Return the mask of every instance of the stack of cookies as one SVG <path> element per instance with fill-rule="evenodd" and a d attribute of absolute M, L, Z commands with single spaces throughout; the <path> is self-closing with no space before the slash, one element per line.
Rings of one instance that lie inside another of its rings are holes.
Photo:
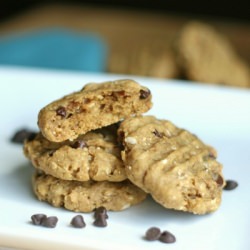
<path fill-rule="evenodd" d="M 217 210 L 220 204 L 222 191 L 225 182 L 222 175 L 222 165 L 216 161 L 216 150 L 205 144 L 198 138 L 186 130 L 177 127 L 168 120 L 160 120 L 153 116 L 143 116 L 152 106 L 152 96 L 150 90 L 132 80 L 116 80 L 118 81 L 95 84 L 88 84 L 80 91 L 66 96 L 46 106 L 39 112 L 38 121 L 40 132 L 33 140 L 24 142 L 24 152 L 37 170 L 33 178 L 33 185 L 34 191 L 39 200 L 46 201 L 57 207 L 61 206 L 74 211 L 89 212 L 101 206 L 109 210 L 119 211 L 139 203 L 145 199 L 148 192 L 155 201 L 167 208 L 190 212 L 197 214 L 204 214 Z"/>
<path fill-rule="evenodd" d="M 38 119 L 39 133 L 34 140 L 24 142 L 24 153 L 30 160 L 33 166 L 38 170 L 33 177 L 33 188 L 38 199 L 46 201 L 57 207 L 61 206 L 74 211 L 89 212 L 101 206 L 114 211 L 122 210 L 140 202 L 146 198 L 146 193 L 128 180 L 123 162 L 121 158 L 121 145 L 117 140 L 117 132 L 119 121 L 128 117 L 141 114 L 151 109 L 151 94 L 148 89 L 131 80 L 120 80 L 112 82 L 107 82 L 100 84 L 87 84 L 81 91 L 70 94 L 46 106 L 39 112 Z"/>

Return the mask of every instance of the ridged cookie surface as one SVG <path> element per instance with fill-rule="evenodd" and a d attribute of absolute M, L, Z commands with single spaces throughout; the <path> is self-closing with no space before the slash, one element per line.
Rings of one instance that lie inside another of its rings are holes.
<path fill-rule="evenodd" d="M 202 214 L 214 211 L 219 207 L 221 200 L 222 188 L 225 182 L 222 176 L 222 165 L 216 161 L 216 151 L 211 147 L 206 145 L 194 135 L 183 129 L 178 128 L 172 123 L 166 120 L 159 120 L 152 116 L 139 116 L 137 117 L 129 118 L 122 122 L 118 130 L 119 137 L 123 144 L 125 149 L 122 153 L 122 157 L 125 163 L 126 171 L 129 179 L 136 185 L 152 195 L 153 198 L 164 207 L 191 212 L 197 214 Z"/>
<path fill-rule="evenodd" d="M 86 85 L 81 91 L 70 94 L 60 99 L 49 104 L 40 111 L 38 117 L 38 125 L 44 137 L 51 141 L 60 142 L 67 140 L 72 140 L 85 133 L 91 130 L 97 129 L 117 122 L 124 118 L 137 114 L 141 114 L 149 110 L 152 106 L 151 99 L 151 94 L 149 90 L 132 80 L 118 80 L 98 84 L 92 83 Z"/>
<path fill-rule="evenodd" d="M 114 124 L 104 128 L 89 132 L 72 141 L 67 141 L 60 143 L 54 143 L 49 141 L 39 133 L 34 140 L 24 142 L 24 153 L 28 159 L 30 159 L 34 167 L 38 168 L 46 173 L 58 178 L 65 180 L 69 180 L 86 181 L 90 180 L 101 181 L 114 181 L 116 182 L 125 180 L 127 178 L 125 170 L 124 164 L 121 158 L 121 149 L 117 142 L 117 129 L 118 125 Z"/>
<path fill-rule="evenodd" d="M 43 173 L 36 173 L 33 177 L 33 188 L 36 195 L 39 200 L 47 202 L 56 207 L 63 207 L 69 210 L 80 212 L 90 212 L 99 207 L 104 206 L 108 210 L 118 211 L 126 209 L 143 201 L 146 197 L 147 194 L 127 180 L 122 182 L 107 182 L 109 181 L 100 182 L 86 181 L 88 182 L 68 181 L 62 180 Z"/>

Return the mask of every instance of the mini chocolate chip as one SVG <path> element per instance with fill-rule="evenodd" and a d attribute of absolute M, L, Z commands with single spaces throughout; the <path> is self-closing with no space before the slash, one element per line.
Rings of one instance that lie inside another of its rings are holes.
<path fill-rule="evenodd" d="M 125 132 L 124 131 L 120 131 L 118 137 L 119 135 L 119 138 L 121 141 L 124 140 L 125 136 Z"/>
<path fill-rule="evenodd" d="M 166 231 L 162 232 L 162 233 L 159 238 L 160 241 L 164 243 L 172 243 L 176 242 L 176 240 L 175 236 L 171 233 L 167 231 Z"/>
<path fill-rule="evenodd" d="M 32 223 L 35 225 L 41 225 L 42 221 L 43 220 L 48 217 L 44 214 L 35 214 L 31 216 Z"/>
<path fill-rule="evenodd" d="M 155 129 L 153 132 L 154 135 L 160 138 L 162 138 L 163 137 L 162 133 L 161 133 L 157 130 Z"/>
<path fill-rule="evenodd" d="M 86 104 L 89 104 L 91 101 L 91 99 L 87 98 L 85 98 L 83 102 Z"/>
<path fill-rule="evenodd" d="M 224 182 L 224 181 L 221 175 L 218 175 L 215 181 L 216 181 L 216 183 L 220 186 L 222 186 Z"/>
<path fill-rule="evenodd" d="M 155 227 L 153 227 L 149 228 L 146 232 L 145 237 L 146 240 L 151 241 L 158 240 L 161 235 L 161 230 L 159 228 Z"/>
<path fill-rule="evenodd" d="M 145 99 L 149 97 L 151 93 L 149 89 L 147 91 L 142 89 L 140 91 L 140 99 Z"/>
<path fill-rule="evenodd" d="M 34 139 L 37 134 L 36 132 L 26 129 L 22 129 L 18 131 L 12 136 L 11 141 L 11 142 L 16 143 L 20 143 L 20 144 L 24 143 L 25 139 L 26 140 L 30 141 Z"/>
<path fill-rule="evenodd" d="M 84 219 L 82 215 L 76 215 L 76 216 L 72 218 L 71 223 L 72 226 L 76 228 L 82 228 L 86 226 L 85 221 L 84 223 Z"/>
<path fill-rule="evenodd" d="M 104 216 L 106 220 L 107 219 L 108 219 L 107 211 L 105 207 L 101 206 L 101 207 L 96 208 L 94 214 L 94 218 L 96 219 L 100 216 Z"/>
<path fill-rule="evenodd" d="M 82 148 L 87 147 L 87 144 L 82 140 L 76 140 L 71 147 L 77 149 L 78 148 Z"/>
<path fill-rule="evenodd" d="M 212 159 L 216 159 L 216 155 L 214 153 L 210 152 L 209 153 L 208 157 Z"/>
<path fill-rule="evenodd" d="M 56 109 L 56 114 L 64 118 L 66 117 L 66 111 L 65 107 L 61 106 Z"/>
<path fill-rule="evenodd" d="M 56 150 L 50 150 L 48 153 L 48 154 L 51 158 Z"/>
<path fill-rule="evenodd" d="M 99 214 L 95 220 L 93 224 L 98 227 L 105 227 L 107 226 L 107 222 L 105 217 L 107 217 L 103 214 Z"/>
<path fill-rule="evenodd" d="M 43 219 L 42 218 L 41 225 L 48 228 L 52 228 L 56 227 L 57 221 L 58 223 L 58 218 L 55 216 L 49 216 L 51 217 L 47 217 Z"/>
<path fill-rule="evenodd" d="M 121 96 L 126 96 L 126 92 L 123 90 L 119 91 L 116 92 L 116 93 Z"/>
<path fill-rule="evenodd" d="M 226 183 L 225 187 L 224 185 L 224 190 L 231 190 L 235 189 L 238 185 L 238 183 L 236 181 L 232 180 L 227 180 Z"/>

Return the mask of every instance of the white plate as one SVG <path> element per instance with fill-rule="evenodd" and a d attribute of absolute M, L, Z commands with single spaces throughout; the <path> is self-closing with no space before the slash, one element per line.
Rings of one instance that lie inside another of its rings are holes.
<path fill-rule="evenodd" d="M 11 137 L 15 131 L 23 127 L 37 129 L 37 114 L 40 109 L 49 102 L 66 94 L 80 89 L 85 83 L 93 81 L 98 82 L 127 77 L 127 76 L 96 74 L 84 74 L 68 72 L 36 70 L 0 67 L 0 74 L 1 111 L 0 138 L 0 246 L 28 249 L 119 249 L 152 249 L 219 250 L 223 249 L 236 250 L 245 250 L 250 249 L 249 235 L 250 221 L 250 184 L 249 180 L 250 172 L 250 94 L 249 90 L 193 84 L 189 82 L 158 80 L 151 78 L 134 78 L 151 89 L 153 95 L 154 107 L 149 113 L 170 120 L 180 127 L 186 128 L 195 133 L 205 142 L 212 145 L 218 150 L 219 160 L 224 166 L 224 176 L 228 179 L 233 179 L 239 181 L 239 187 L 232 191 L 224 191 L 222 204 L 218 211 L 209 215 L 199 216 L 165 209 L 149 199 L 142 204 L 121 212 L 109 212 L 108 228 L 97 228 L 92 225 L 93 221 L 93 214 L 83 214 L 87 225 L 85 229 L 75 229 L 69 226 L 70 221 L 75 213 L 62 209 L 52 207 L 46 203 L 40 202 L 33 196 L 30 180 L 32 169 L 27 160 L 23 155 L 21 146 L 10 142 Z M 170 230 L 177 238 L 176 243 L 167 245 L 160 242 L 148 242 L 143 239 L 145 231 L 152 226 L 157 226 L 164 230 Z M 36 213 L 43 213 L 56 216 L 60 219 L 56 228 L 50 229 L 32 225 L 30 221 L 30 216 Z"/>

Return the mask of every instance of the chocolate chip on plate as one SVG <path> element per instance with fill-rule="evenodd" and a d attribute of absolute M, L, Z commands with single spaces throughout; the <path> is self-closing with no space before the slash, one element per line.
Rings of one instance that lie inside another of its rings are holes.
<path fill-rule="evenodd" d="M 31 216 L 32 223 L 35 225 L 41 225 L 42 224 L 42 220 L 48 217 L 44 214 L 35 214 Z"/>
<path fill-rule="evenodd" d="M 48 228 L 52 228 L 56 227 L 58 220 L 59 219 L 55 216 L 49 216 L 51 217 L 47 217 L 43 219 L 42 218 L 41 225 Z"/>
<path fill-rule="evenodd" d="M 26 140 L 30 141 L 34 139 L 37 133 L 31 130 L 27 129 L 23 128 L 25 129 L 21 129 L 16 132 L 15 133 L 12 137 L 11 140 L 11 142 L 16 143 L 20 143 L 20 144 L 24 143 L 25 139 Z"/>
<path fill-rule="evenodd" d="M 101 206 L 101 207 L 96 208 L 94 214 L 94 218 L 96 219 L 100 216 L 104 216 L 106 220 L 107 219 L 108 219 L 107 211 L 105 207 Z"/>
<path fill-rule="evenodd" d="M 162 232 L 159 238 L 160 241 L 164 243 L 174 243 L 176 240 L 175 236 L 171 233 L 169 231 L 166 231 Z"/>
<path fill-rule="evenodd" d="M 107 222 L 106 219 L 105 214 L 99 214 L 95 220 L 93 224 L 98 227 L 105 227 L 107 226 Z"/>
<path fill-rule="evenodd" d="M 224 186 L 224 190 L 231 190 L 235 189 L 238 185 L 238 183 L 236 181 L 232 180 L 226 180 L 226 185 Z"/>
<path fill-rule="evenodd" d="M 76 228 L 84 228 L 86 225 L 84 221 L 84 219 L 82 215 L 77 215 L 73 217 L 71 221 L 71 225 Z"/>
<path fill-rule="evenodd" d="M 145 239 L 149 241 L 153 241 L 158 240 L 161 235 L 161 230 L 159 228 L 155 227 L 152 227 L 148 229 L 145 234 Z"/>
<path fill-rule="evenodd" d="M 66 117 L 66 111 L 65 107 L 61 106 L 56 109 L 56 114 L 64 118 Z"/>

